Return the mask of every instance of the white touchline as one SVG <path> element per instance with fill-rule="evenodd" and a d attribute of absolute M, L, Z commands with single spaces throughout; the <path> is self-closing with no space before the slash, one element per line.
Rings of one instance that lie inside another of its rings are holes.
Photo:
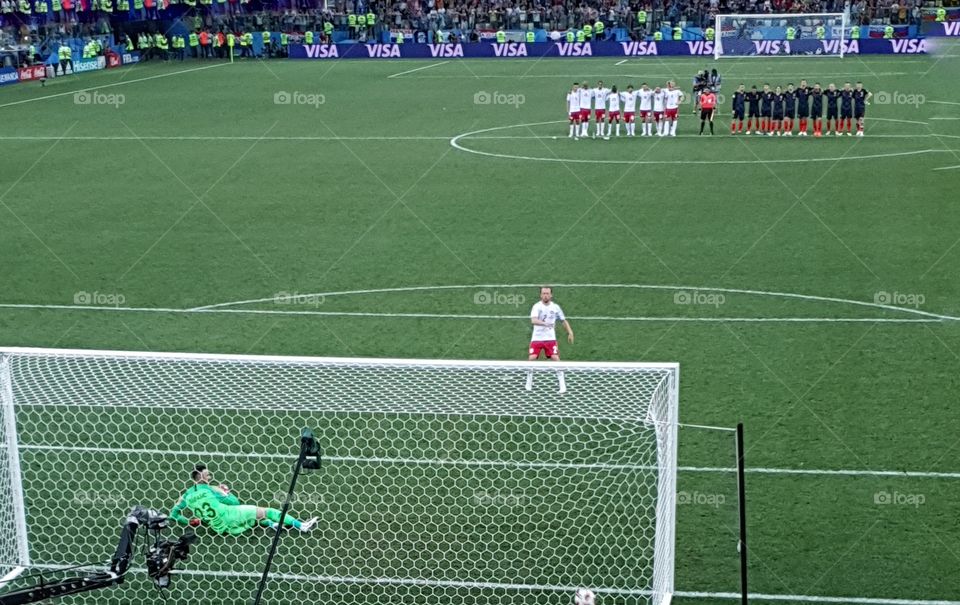
<path fill-rule="evenodd" d="M 135 83 L 203 70 L 230 65 L 228 62 L 218 64 L 153 75 L 146 77 L 130 80 L 126 80 L 94 86 L 90 86 L 70 91 L 37 97 L 1 104 L 1 108 L 70 95 L 80 92 L 87 91 L 96 90 Z"/>
<path fill-rule="evenodd" d="M 614 64 L 618 66 L 623 64 L 627 62 L 628 60 L 629 59 L 624 59 Z"/>
<path fill-rule="evenodd" d="M 332 463 L 353 464 L 380 464 L 454 466 L 480 467 L 493 466 L 524 468 L 587 469 L 592 470 L 651 470 L 655 466 L 594 463 L 563 463 L 498 460 L 446 459 L 339 456 L 324 456 L 324 460 Z M 208 458 L 255 458 L 285 460 L 290 458 L 288 453 L 228 452 L 193 450 L 176 450 L 141 448 L 122 448 L 35 444 L 21 444 L 20 449 L 31 451 L 48 451 L 115 454 L 176 456 Z M 837 476 L 884 477 L 906 479 L 960 479 L 960 472 L 910 471 L 855 469 L 802 469 L 755 467 L 746 467 L 745 473 L 760 475 Z M 698 474 L 705 473 L 735 473 L 737 469 L 730 467 L 677 466 L 679 472 Z M 232 411 L 242 411 L 248 408 L 220 408 L 219 412 Z M 114 407 L 109 405 L 85 405 L 77 407 Z"/>
<path fill-rule="evenodd" d="M 407 74 L 416 72 L 449 63 L 451 61 L 444 61 L 424 66 L 398 73 L 387 76 L 389 78 L 393 78 Z"/>

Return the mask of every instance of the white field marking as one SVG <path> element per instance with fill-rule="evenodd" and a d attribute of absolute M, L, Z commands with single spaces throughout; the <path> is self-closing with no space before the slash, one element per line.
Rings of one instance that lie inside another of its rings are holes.
<path fill-rule="evenodd" d="M 582 586 L 520 584 L 447 580 L 431 580 L 415 578 L 403 578 L 315 575 L 281 573 L 271 573 L 271 578 L 292 582 L 343 584 L 399 585 L 486 590 L 504 590 L 573 593 Z M 748 593 L 749 599 L 794 602 L 829 603 L 864 605 L 960 605 L 960 601 L 934 600 L 921 600 L 866 597 L 837 597 L 831 596 Z M 249 571 L 197 570 L 188 568 L 176 571 L 176 575 L 235 578 L 239 577 L 255 579 L 261 577 L 262 573 Z M 730 592 L 678 591 L 673 592 L 674 597 L 721 599 L 732 600 L 741 598 L 741 593 Z M 627 589 L 600 587 L 590 587 L 594 593 L 630 596 L 650 596 L 652 591 L 645 589 Z M 34 564 L 31 569 L 62 570 L 79 567 L 72 564 Z M 137 574 L 147 573 L 145 568 L 130 568 L 130 572 Z M 100 569 L 95 566 L 79 566 L 83 569 Z"/>
<path fill-rule="evenodd" d="M 22 574 L 27 568 L 20 566 L 16 566 L 9 572 L 0 578 L 0 589 L 5 584 L 16 578 Z"/>
<path fill-rule="evenodd" d="M 37 97 L 1 104 L 1 108 L 70 95 L 80 92 L 120 86 L 161 78 L 230 65 L 228 62 L 218 64 L 193 68 L 149 76 L 141 78 L 110 83 L 94 86 L 86 87 L 70 91 Z"/>
<path fill-rule="evenodd" d="M 960 120 L 960 117 L 931 117 L 930 120 L 945 120 L 943 121 L 952 120 Z"/>
<path fill-rule="evenodd" d="M 316 575 L 281 573 L 271 573 L 271 578 L 292 582 L 301 582 L 339 584 L 397 585 L 508 591 L 559 592 L 572 594 L 582 586 L 522 584 L 409 578 Z M 922 600 L 864 597 L 837 597 L 831 596 L 748 593 L 749 599 L 794 602 L 829 603 L 864 605 L 960 605 L 960 601 L 934 600 Z M 261 578 L 261 572 L 230 570 L 197 570 L 188 568 L 176 571 L 176 575 L 236 578 Z M 673 593 L 674 597 L 721 599 L 732 600 L 741 598 L 741 593 L 729 592 L 679 591 Z M 590 587 L 594 593 L 630 596 L 650 596 L 652 591 L 645 589 L 629 589 L 598 587 Z M 37 564 L 30 567 L 35 569 L 62 570 L 78 567 L 71 564 Z M 146 573 L 146 568 L 130 568 L 131 573 L 139 574 Z M 95 566 L 81 566 L 85 569 L 100 569 Z"/>
<path fill-rule="evenodd" d="M 938 171 L 949 170 L 960 169 L 960 165 L 956 165 L 954 166 L 950 166 L 935 168 L 931 170 Z"/>
<path fill-rule="evenodd" d="M 387 76 L 389 78 L 393 78 L 407 74 L 435 67 L 449 63 L 451 61 L 443 61 L 436 63 L 419 67 L 409 70 L 397 73 Z"/>
<path fill-rule="evenodd" d="M 649 470 L 657 468 L 652 465 L 636 465 L 593 463 L 568 463 L 480 460 L 434 459 L 375 457 L 324 456 L 324 461 L 351 464 L 390 464 L 428 466 L 447 466 L 543 468 L 602 470 Z M 181 457 L 228 458 L 291 460 L 291 454 L 261 453 L 252 452 L 240 453 L 191 450 L 172 450 L 141 448 L 115 448 L 34 444 L 21 446 L 21 450 L 116 454 L 177 456 Z M 905 471 L 845 469 L 800 469 L 757 467 L 745 467 L 745 473 L 764 475 L 837 476 L 853 476 L 930 479 L 960 479 L 960 472 Z M 735 467 L 714 467 L 678 466 L 678 471 L 692 473 L 736 473 Z"/>
<path fill-rule="evenodd" d="M 848 156 L 816 158 L 782 159 L 767 160 L 754 158 L 742 160 L 627 160 L 564 158 L 515 155 L 481 151 L 465 147 L 458 142 L 462 139 L 467 139 L 479 134 L 501 130 L 561 123 L 566 124 L 567 120 L 554 120 L 552 121 L 494 127 L 460 134 L 450 140 L 450 145 L 459 150 L 473 154 L 503 159 L 549 162 L 594 164 L 673 165 L 735 165 L 760 163 L 773 164 L 782 164 L 824 162 L 834 162 L 911 156 L 938 153 L 955 153 L 946 149 L 928 149 L 857 156 Z M 557 137 L 563 139 L 569 138 L 561 132 Z"/>
<path fill-rule="evenodd" d="M 573 81 L 579 77 L 587 80 L 609 78 L 632 78 L 640 80 L 651 80 L 659 78 L 668 79 L 675 79 L 677 74 L 660 74 L 656 73 L 634 74 L 623 74 L 615 73 L 597 74 L 582 76 L 568 74 L 532 74 L 524 76 L 524 79 L 543 78 L 553 79 L 558 78 L 569 79 Z M 463 78 L 514 79 L 519 77 L 515 74 L 485 74 L 481 75 L 457 74 L 450 74 L 446 75 L 423 75 L 413 76 L 409 79 L 459 79 Z M 841 74 L 831 74 L 819 76 L 823 78 L 838 77 L 886 77 L 910 75 L 910 72 L 889 72 L 872 74 L 865 72 L 848 72 Z M 734 73 L 725 75 L 724 78 L 754 78 L 795 77 L 796 73 L 772 73 L 740 74 Z"/>
<path fill-rule="evenodd" d="M 628 59 L 624 59 L 614 64 L 617 66 L 622 65 L 622 64 L 627 63 Z"/>
<path fill-rule="evenodd" d="M 528 315 L 458 314 L 428 313 L 330 311 L 250 309 L 172 309 L 166 308 L 59 305 L 0 304 L 0 308 L 29 309 L 49 309 L 91 311 L 135 312 L 144 313 L 215 314 L 340 317 L 439 319 L 472 320 L 527 320 Z M 930 318 L 882 318 L 860 317 L 840 318 L 822 317 L 742 317 L 624 316 L 576 316 L 577 321 L 620 322 L 758 323 L 888 323 L 899 324 L 922 323 L 942 323 L 946 320 Z"/>
<path fill-rule="evenodd" d="M 853 305 L 907 313 L 940 320 L 960 320 L 960 317 L 938 314 L 921 310 L 866 301 L 784 292 L 729 288 L 639 284 L 596 284 L 584 283 L 564 284 L 552 284 L 556 288 L 615 289 L 639 289 L 675 291 L 712 292 L 788 298 L 793 299 Z M 536 288 L 541 284 L 478 284 L 474 285 L 450 285 L 416 286 L 325 292 L 299 295 L 299 297 L 334 297 L 338 296 L 450 290 L 514 288 Z M 274 301 L 275 297 L 226 302 L 189 309 L 190 312 Z M 58 307 L 69 308 L 78 307 L 73 305 L 58 305 Z M 102 307 L 106 309 L 113 309 L 116 307 Z M 48 306 L 40 304 L 41 308 Z"/>
<path fill-rule="evenodd" d="M 928 100 L 925 102 L 930 103 L 936 104 L 953 105 L 960 105 L 960 102 L 946 101 Z"/>
<path fill-rule="evenodd" d="M 925 126 L 929 125 L 926 122 L 886 118 L 873 117 L 868 119 L 872 121 L 880 121 L 891 122 L 912 124 Z"/>
<path fill-rule="evenodd" d="M 388 141 L 450 141 L 451 136 L 279 136 L 171 136 L 148 136 L 138 137 L 121 135 L 111 136 L 72 136 L 62 137 L 53 135 L 0 136 L 0 140 L 17 141 L 218 141 L 373 141 L 377 142 Z M 469 136 L 470 140 L 541 140 L 555 138 L 564 139 L 564 136 L 546 134 L 542 135 L 517 135 Z M 925 133 L 917 134 L 871 134 L 869 138 L 914 139 L 944 137 L 953 136 Z M 680 134 L 675 138 L 703 138 L 692 134 Z M 871 120 L 878 120 L 881 118 L 871 118 Z M 627 137 L 620 138 L 626 141 Z"/>
<path fill-rule="evenodd" d="M 390 141 L 449 140 L 450 136 L 349 136 L 345 137 L 335 136 L 184 136 L 145 136 L 139 137 L 118 135 L 120 136 L 71 136 L 67 137 L 47 136 L 0 136 L 0 140 L 44 141 L 52 140 L 67 141 L 169 141 L 331 141 Z"/>

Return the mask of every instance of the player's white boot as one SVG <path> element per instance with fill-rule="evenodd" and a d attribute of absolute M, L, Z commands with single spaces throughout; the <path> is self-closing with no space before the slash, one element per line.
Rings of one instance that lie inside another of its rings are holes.
<path fill-rule="evenodd" d="M 314 517 L 301 523 L 299 530 L 302 532 L 308 532 L 312 530 L 316 525 L 318 521 L 318 517 Z"/>

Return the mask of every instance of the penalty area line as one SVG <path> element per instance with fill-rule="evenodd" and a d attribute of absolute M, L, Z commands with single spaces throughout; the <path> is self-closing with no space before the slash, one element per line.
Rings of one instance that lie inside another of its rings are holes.
<path fill-rule="evenodd" d="M 397 73 L 387 76 L 388 80 L 389 79 L 395 78 L 403 75 L 420 71 L 439 66 L 449 63 L 451 61 L 444 61 L 432 64 L 401 72 Z"/>

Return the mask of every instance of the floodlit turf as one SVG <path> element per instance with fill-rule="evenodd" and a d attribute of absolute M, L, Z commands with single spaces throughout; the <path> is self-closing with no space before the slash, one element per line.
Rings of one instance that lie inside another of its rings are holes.
<path fill-rule="evenodd" d="M 11 346 L 418 358 L 523 359 L 529 334 L 527 315 L 538 283 L 580 284 L 555 290 L 578 336 L 560 351 L 567 360 L 678 361 L 681 365 L 680 414 L 683 422 L 727 426 L 745 422 L 749 468 L 959 472 L 956 396 L 960 366 L 960 215 L 955 206 L 960 183 L 960 63 L 947 45 L 939 56 L 708 60 L 640 59 L 424 61 L 244 62 L 196 70 L 197 64 L 149 64 L 0 89 L 0 254 L 4 258 L 2 304 L 0 311 L 0 344 Z M 770 594 L 960 601 L 960 533 L 956 521 L 956 478 L 754 473 L 747 475 L 752 591 Z M 723 103 L 715 137 L 699 137 L 690 105 L 684 105 L 676 139 L 567 140 L 564 93 L 573 81 L 655 84 L 674 77 L 685 91 L 695 70 L 717 66 L 726 96 L 738 84 L 862 81 L 874 94 L 864 138 L 728 137 L 728 102 Z M 683 592 L 737 591 L 736 495 L 732 474 L 682 469 L 678 481 L 676 585 Z M 171 475 L 150 465 L 187 463 L 168 457 L 114 455 L 117 477 L 83 475 L 93 454 L 80 455 L 62 490 L 96 494 L 105 510 L 62 514 L 119 521 L 128 498 L 142 493 L 173 495 L 181 485 L 150 485 Z M 688 428 L 680 432 L 681 467 L 731 467 L 732 441 Z M 203 603 L 234 602 L 254 589 L 251 578 L 178 578 L 171 602 L 198 603 L 199 586 L 214 586 Z M 287 464 L 278 464 L 275 477 L 222 470 L 243 494 L 275 494 L 286 483 Z M 335 602 L 415 602 L 411 593 L 343 586 Z M 79 414 L 71 420 L 79 443 L 109 446 L 110 432 Z M 139 580 L 88 602 L 137 603 L 148 594 Z M 260 533 L 236 555 L 256 573 L 268 540 Z M 51 462 L 34 450 L 24 457 L 30 515 L 29 481 Z M 142 443 L 145 448 L 203 450 L 200 428 L 193 444 Z M 297 582 L 274 590 L 275 602 L 297 602 Z M 40 555 L 56 540 L 74 541 L 49 531 L 36 538 Z M 469 601 L 469 595 L 449 588 L 438 602 Z M 132 311 L 76 309 L 75 303 L 136 308 Z M 679 602 L 703 605 L 730 601 L 680 597 Z M 282 92 L 298 103 L 274 103 Z M 232 302 L 200 312 L 175 312 Z"/>

